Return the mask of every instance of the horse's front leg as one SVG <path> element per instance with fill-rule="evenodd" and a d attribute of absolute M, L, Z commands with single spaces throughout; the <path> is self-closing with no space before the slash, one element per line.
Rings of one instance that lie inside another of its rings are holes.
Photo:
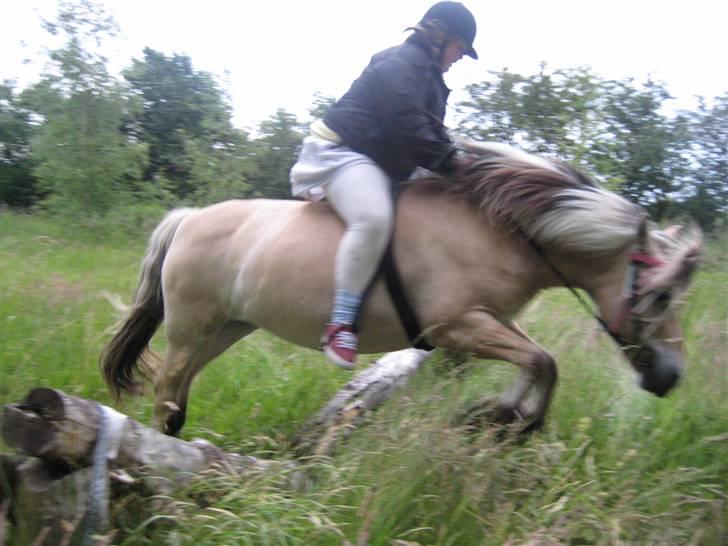
<path fill-rule="evenodd" d="M 528 422 L 527 431 L 542 426 L 557 378 L 557 369 L 554 359 L 540 346 L 532 340 L 514 322 L 501 322 L 495 316 L 483 309 L 469 311 L 456 321 L 436 329 L 432 336 L 436 345 L 459 351 L 469 352 L 480 358 L 487 358 L 504 360 L 515 364 L 521 368 L 521 372 L 515 383 L 501 398 L 498 419 L 503 422 L 510 422 L 521 419 Z"/>

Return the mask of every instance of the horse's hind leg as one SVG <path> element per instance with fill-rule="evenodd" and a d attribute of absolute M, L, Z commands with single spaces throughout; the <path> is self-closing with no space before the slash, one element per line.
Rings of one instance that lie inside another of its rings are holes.
<path fill-rule="evenodd" d="M 481 310 L 474 310 L 465 314 L 456 322 L 438 330 L 433 338 L 436 345 L 471 353 L 480 358 L 491 358 L 508 361 L 515 364 L 521 368 L 520 375 L 512 387 L 501 397 L 499 419 L 508 422 L 521 418 L 530 422 L 527 429 L 539 428 L 543 422 L 557 378 L 557 368 L 554 360 L 546 351 L 532 340 L 514 323 L 502 323 L 488 312 Z"/>
<path fill-rule="evenodd" d="M 195 376 L 205 365 L 218 356 L 237 341 L 254 331 L 257 327 L 243 322 L 228 322 L 208 334 L 198 334 L 198 336 L 181 335 L 168 327 L 168 348 L 163 365 L 157 374 L 155 380 L 155 403 L 153 424 L 157 429 L 169 434 L 176 435 L 184 425 L 190 386 Z"/>

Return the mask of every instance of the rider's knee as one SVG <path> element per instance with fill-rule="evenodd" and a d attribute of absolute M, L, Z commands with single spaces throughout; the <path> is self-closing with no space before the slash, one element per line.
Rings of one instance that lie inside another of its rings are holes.
<path fill-rule="evenodd" d="M 389 239 L 393 225 L 393 216 L 390 211 L 379 209 L 367 211 L 360 216 L 356 224 L 355 229 L 359 229 L 369 240 L 376 241 L 380 241 L 385 244 Z"/>

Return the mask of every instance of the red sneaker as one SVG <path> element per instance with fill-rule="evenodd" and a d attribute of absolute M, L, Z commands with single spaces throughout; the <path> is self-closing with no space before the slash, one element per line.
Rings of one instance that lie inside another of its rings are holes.
<path fill-rule="evenodd" d="M 358 337 L 350 325 L 342 324 L 328 323 L 322 341 L 322 349 L 331 362 L 345 369 L 352 369 L 356 366 L 356 361 L 358 345 Z"/>

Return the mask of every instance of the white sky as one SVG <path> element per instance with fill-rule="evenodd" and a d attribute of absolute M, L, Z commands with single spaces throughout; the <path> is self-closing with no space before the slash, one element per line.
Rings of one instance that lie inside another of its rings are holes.
<path fill-rule="evenodd" d="M 121 31 L 111 55 L 117 70 L 129 65 L 133 57 L 141 58 L 144 45 L 169 55 L 176 51 L 190 56 L 195 68 L 219 75 L 232 99 L 237 126 L 252 127 L 282 107 L 304 118 L 316 91 L 339 97 L 367 63 L 373 53 L 402 41 L 406 36 L 402 29 L 417 22 L 434 0 L 255 0 L 102 0 L 119 24 Z M 505 67 L 524 74 L 534 74 L 543 60 L 551 69 L 589 66 L 598 76 L 621 79 L 631 77 L 642 83 L 648 76 L 665 82 L 675 98 L 674 108 L 693 108 L 696 94 L 709 99 L 728 91 L 728 29 L 728 3 L 724 0 L 599 0 L 464 0 L 479 22 L 475 46 L 481 57 L 477 62 L 467 58 L 456 64 L 445 77 L 454 92 L 450 105 L 463 98 L 456 93 L 466 85 L 484 80 L 488 71 Z M 0 24 L 0 79 L 16 79 L 21 85 L 37 79 L 43 64 L 37 60 L 23 64 L 24 59 L 37 59 L 49 40 L 41 29 L 39 14 L 53 18 L 54 0 L 6 0 Z"/>

